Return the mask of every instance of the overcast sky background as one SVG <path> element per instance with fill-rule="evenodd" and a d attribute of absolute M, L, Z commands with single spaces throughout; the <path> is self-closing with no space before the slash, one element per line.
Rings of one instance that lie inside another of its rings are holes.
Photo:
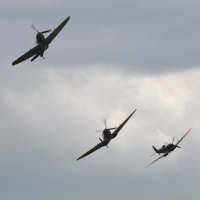
<path fill-rule="evenodd" d="M 26 1 L 22 0 L 16 1 L 0 1 L 1 42 L 0 55 L 0 133 L 0 199 L 13 200 L 61 200 L 65 199 L 82 200 L 94 199 L 98 200 L 123 199 L 149 200 L 188 199 L 199 200 L 200 168 L 200 127 L 199 123 L 200 115 L 200 55 L 200 1 L 157 1 L 120 1 L 70 0 L 64 1 L 42 0 Z M 35 45 L 36 32 L 30 28 L 31 23 L 40 31 L 56 28 L 70 14 L 70 20 L 50 45 L 49 49 L 44 53 L 45 60 L 39 57 L 32 64 L 29 59 L 15 66 L 11 63 Z M 78 161 L 76 159 L 97 144 L 101 134 L 94 131 L 104 128 L 103 119 L 107 119 L 108 127 L 114 127 L 120 125 L 136 108 L 137 110 L 115 139 L 110 142 L 108 149 L 104 147 L 92 154 Z M 170 143 L 175 135 L 175 143 L 192 127 L 191 133 L 180 143 L 181 148 L 147 168 L 144 167 L 159 156 L 149 157 L 153 152 L 152 145 L 158 148 L 166 142 Z"/>

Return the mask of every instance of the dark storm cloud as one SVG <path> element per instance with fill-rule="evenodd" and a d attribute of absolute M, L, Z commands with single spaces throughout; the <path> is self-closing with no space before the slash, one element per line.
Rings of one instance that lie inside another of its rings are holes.
<path fill-rule="evenodd" d="M 50 49 L 44 54 L 48 59 L 46 62 L 50 64 L 58 64 L 64 66 L 69 63 L 73 67 L 81 64 L 85 65 L 97 63 L 102 64 L 114 64 L 127 71 L 149 73 L 165 72 L 173 70 L 181 70 L 199 66 L 200 37 L 200 25 L 199 20 L 200 16 L 199 9 L 200 3 L 197 1 L 169 1 L 165 2 L 157 1 L 111 1 L 107 2 L 91 1 L 70 1 L 64 2 L 60 1 L 56 2 L 51 1 L 47 4 L 43 2 L 34 1 L 27 5 L 22 1 L 15 4 L 3 4 L 4 24 L 3 36 L 9 34 L 10 41 L 4 41 L 4 46 L 8 46 L 7 53 L 11 52 L 13 59 L 32 47 L 35 39 L 35 33 L 29 27 L 33 22 L 39 30 L 45 30 L 49 28 L 54 28 L 70 14 L 71 19 L 64 29 L 51 45 Z M 11 13 L 6 13 L 5 10 L 11 10 Z"/>

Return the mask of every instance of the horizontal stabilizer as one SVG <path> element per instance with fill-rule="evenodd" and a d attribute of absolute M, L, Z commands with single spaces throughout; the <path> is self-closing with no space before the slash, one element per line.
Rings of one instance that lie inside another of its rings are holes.
<path fill-rule="evenodd" d="M 152 146 L 156 153 L 158 153 L 158 150 L 153 146 Z"/>

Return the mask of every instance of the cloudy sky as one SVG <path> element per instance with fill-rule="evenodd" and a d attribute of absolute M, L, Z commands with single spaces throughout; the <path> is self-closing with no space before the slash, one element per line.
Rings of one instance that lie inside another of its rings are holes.
<path fill-rule="evenodd" d="M 0 1 L 1 25 L 0 76 L 0 199 L 13 200 L 61 200 L 65 199 L 78 200 L 94 199 L 98 200 L 123 199 L 149 200 L 188 199 L 198 200 L 200 195 L 199 187 L 200 181 L 200 162 L 199 158 L 200 146 L 200 127 L 199 123 L 200 115 L 200 53 L 200 1 L 170 1 L 132 1 L 128 0 L 120 1 L 71 0 L 63 1 L 45 0 L 17 1 Z M 30 28 L 31 23 L 41 31 L 55 28 L 70 14 L 70 20 L 51 44 L 49 49 L 44 54 L 45 59 L 39 58 L 31 63 L 29 59 L 15 66 L 11 63 L 35 45 L 36 32 Z M 103 119 L 106 119 L 109 127 L 119 126 L 136 108 L 137 110 L 115 139 L 110 142 L 108 150 L 105 147 L 79 161 L 75 160 L 99 142 L 100 133 L 94 131 L 104 128 Z M 147 168 L 144 167 L 159 156 L 149 157 L 153 153 L 152 144 L 159 149 L 165 142 L 170 143 L 175 135 L 175 143 L 192 127 L 191 133 L 180 143 L 181 149 L 177 149 L 170 155 Z"/>

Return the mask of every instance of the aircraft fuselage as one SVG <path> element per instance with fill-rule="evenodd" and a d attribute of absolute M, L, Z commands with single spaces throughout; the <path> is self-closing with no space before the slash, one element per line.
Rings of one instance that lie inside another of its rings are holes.
<path fill-rule="evenodd" d="M 110 130 L 106 129 L 105 128 L 102 134 L 103 140 L 106 140 L 107 142 L 106 146 L 107 144 L 108 146 L 108 144 L 112 138 L 112 136 Z"/>
<path fill-rule="evenodd" d="M 36 43 L 39 44 L 45 42 L 45 38 L 42 32 L 38 32 L 36 36 Z"/>
<path fill-rule="evenodd" d="M 173 144 L 167 144 L 169 145 L 164 145 L 159 149 L 155 152 L 159 153 L 164 153 L 172 151 L 175 149 L 175 145 Z"/>
<path fill-rule="evenodd" d="M 36 36 L 36 43 L 39 44 L 43 43 L 44 45 L 43 44 L 38 52 L 38 55 L 37 55 L 31 60 L 32 62 L 35 58 L 39 57 L 37 56 L 39 55 L 44 58 L 43 56 L 44 52 L 48 47 L 45 46 L 45 38 L 42 32 L 38 32 Z"/>

